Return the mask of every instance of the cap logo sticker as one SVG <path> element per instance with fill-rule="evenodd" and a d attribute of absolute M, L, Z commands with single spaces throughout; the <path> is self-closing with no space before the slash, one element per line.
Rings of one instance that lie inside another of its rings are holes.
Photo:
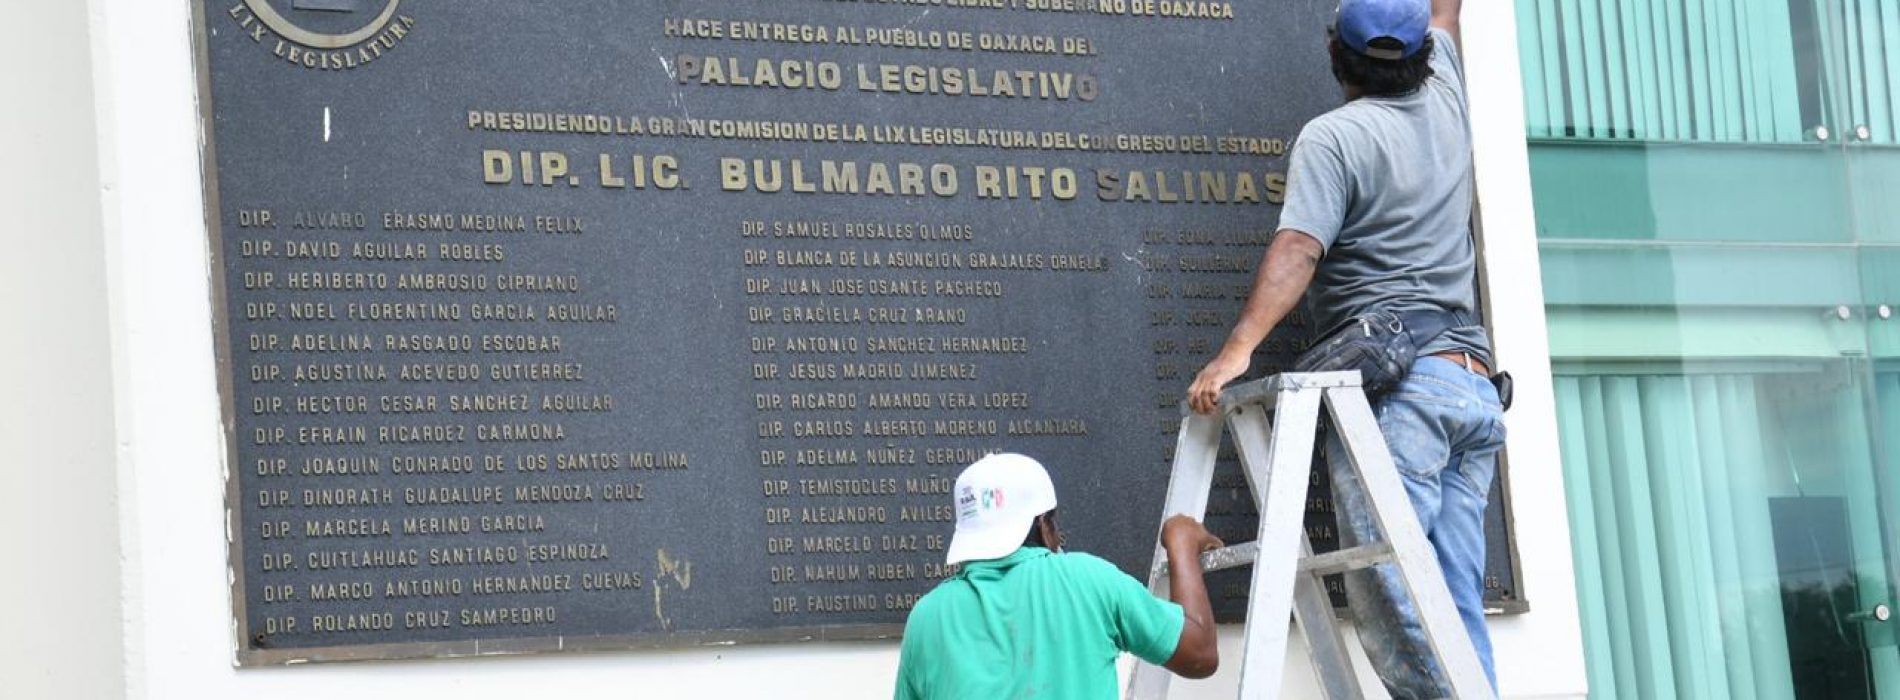
<path fill-rule="evenodd" d="M 978 499 L 971 487 L 963 486 L 956 499 L 959 519 L 966 519 L 975 517 L 978 507 Z"/>

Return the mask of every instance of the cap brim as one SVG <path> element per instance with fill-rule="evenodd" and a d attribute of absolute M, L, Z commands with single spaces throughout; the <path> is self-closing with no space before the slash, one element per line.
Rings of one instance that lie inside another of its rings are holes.
<path fill-rule="evenodd" d="M 946 564 L 1001 558 L 1010 555 L 1020 548 L 1034 523 L 1036 515 L 1026 519 L 1008 523 L 1001 523 L 979 529 L 960 528 L 955 531 L 946 552 Z"/>

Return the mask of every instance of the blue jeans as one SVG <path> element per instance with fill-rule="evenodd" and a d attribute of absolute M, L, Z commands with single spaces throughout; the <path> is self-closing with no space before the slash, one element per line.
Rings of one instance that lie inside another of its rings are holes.
<path fill-rule="evenodd" d="M 1491 646 L 1483 611 L 1483 578 L 1486 559 L 1484 512 L 1505 434 L 1499 397 L 1489 381 L 1449 361 L 1431 356 L 1416 359 L 1406 379 L 1374 407 L 1377 419 L 1426 536 L 1433 545 L 1453 599 L 1491 683 L 1496 686 Z M 1423 629 L 1401 581 L 1389 565 L 1349 573 L 1344 580 L 1363 646 L 1380 677 L 1396 700 L 1448 697 L 1451 693 L 1443 671 L 1432 659 Z M 1331 474 L 1342 548 L 1381 538 L 1367 505 L 1363 486 L 1352 474 L 1336 431 L 1328 431 L 1325 448 Z"/>

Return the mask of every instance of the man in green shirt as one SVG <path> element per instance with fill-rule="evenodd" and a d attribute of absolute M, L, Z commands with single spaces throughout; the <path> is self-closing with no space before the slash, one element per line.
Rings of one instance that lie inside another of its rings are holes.
<path fill-rule="evenodd" d="M 1221 545 L 1198 521 L 1178 515 L 1165 522 L 1161 537 L 1169 559 L 1172 603 L 1152 596 L 1146 586 L 1103 559 L 1088 554 L 1062 551 L 1055 521 L 1056 494 L 1046 470 L 1036 460 L 1012 453 L 987 456 L 964 470 L 952 491 L 958 522 L 945 559 L 962 568 L 919 601 L 910 613 L 903 640 L 895 699 L 1110 699 L 1118 697 L 1117 657 L 1124 651 L 1188 678 L 1206 678 L 1219 666 L 1214 627 L 1199 560 L 1200 553 Z"/>

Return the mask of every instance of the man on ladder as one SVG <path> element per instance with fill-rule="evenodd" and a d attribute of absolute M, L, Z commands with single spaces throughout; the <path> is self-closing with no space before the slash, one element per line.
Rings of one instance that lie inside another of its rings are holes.
<path fill-rule="evenodd" d="M 1321 328 L 1333 329 L 1312 352 L 1355 345 L 1409 360 L 1383 378 L 1366 376 L 1381 431 L 1487 676 L 1495 687 L 1491 648 L 1483 614 L 1484 512 L 1504 434 L 1499 388 L 1492 383 L 1490 341 L 1476 318 L 1475 250 L 1469 228 L 1472 202 L 1469 124 L 1457 40 L 1460 0 L 1342 0 L 1328 41 L 1334 70 L 1348 103 L 1309 122 L 1294 145 L 1279 230 L 1263 259 L 1241 317 L 1220 352 L 1195 378 L 1187 397 L 1195 412 L 1214 412 L 1223 386 L 1247 372 L 1252 352 L 1312 285 L 1312 307 Z M 1381 679 L 1396 698 L 1437 698 L 1452 695 L 1444 671 L 1434 659 L 1416 610 L 1394 572 L 1383 567 L 1347 573 L 1347 591 L 1362 642 Z M 1344 547 L 1377 539 L 1377 528 L 1336 431 L 1329 431 L 1325 444 Z M 1331 366 L 1302 357 L 1301 365 Z"/>

